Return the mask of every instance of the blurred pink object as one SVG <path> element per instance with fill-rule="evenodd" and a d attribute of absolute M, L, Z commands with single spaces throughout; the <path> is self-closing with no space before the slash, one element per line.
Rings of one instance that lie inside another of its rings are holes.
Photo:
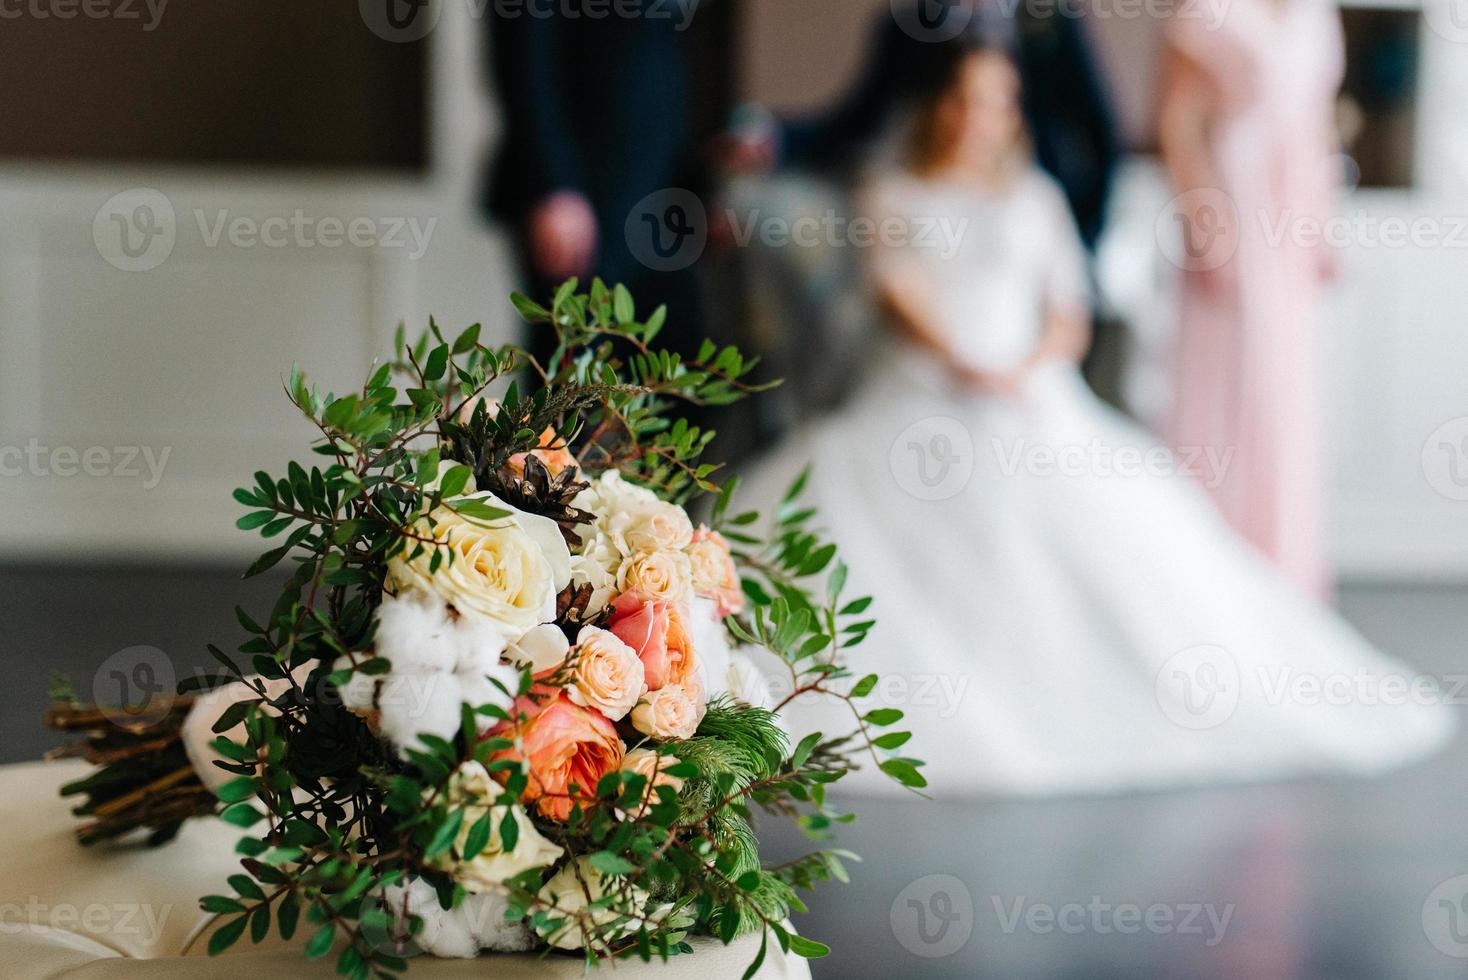
<path fill-rule="evenodd" d="M 1229 523 L 1292 578 L 1317 597 L 1330 591 L 1321 527 L 1322 478 L 1316 330 L 1322 282 L 1330 266 L 1318 225 L 1334 212 L 1339 170 L 1332 130 L 1333 101 L 1344 71 L 1343 35 L 1335 5 L 1325 0 L 1234 0 L 1219 19 L 1179 14 L 1171 20 L 1168 37 L 1173 69 L 1164 99 L 1164 149 L 1181 192 L 1186 273 L 1181 302 L 1174 408 L 1168 435 L 1179 450 L 1211 449 L 1229 462 L 1221 480 L 1213 479 L 1210 489 Z"/>

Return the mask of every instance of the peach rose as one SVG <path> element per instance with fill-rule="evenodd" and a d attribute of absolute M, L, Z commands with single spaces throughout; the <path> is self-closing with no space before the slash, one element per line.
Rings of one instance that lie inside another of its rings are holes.
<path fill-rule="evenodd" d="M 649 600 L 634 593 L 625 593 L 612 602 L 613 613 L 605 627 L 630 647 L 642 662 L 647 689 L 655 691 L 669 684 L 689 684 L 697 677 L 698 663 L 689 633 L 686 628 L 681 607 L 673 603 Z"/>
<path fill-rule="evenodd" d="M 693 736 L 703 718 L 705 707 L 702 691 L 696 686 L 686 689 L 682 685 L 672 684 L 645 696 L 633 710 L 631 716 L 633 727 L 640 732 L 658 740 L 687 739 Z"/>
<path fill-rule="evenodd" d="M 647 689 L 643 665 L 636 652 L 615 634 L 603 629 L 587 626 L 578 633 L 577 645 L 570 655 L 571 671 L 565 693 L 574 703 L 598 711 L 610 721 L 619 721 L 627 715 Z"/>
<path fill-rule="evenodd" d="M 523 478 L 525 470 L 525 462 L 527 455 L 533 455 L 544 464 L 552 477 L 558 476 L 568 469 L 575 469 L 578 464 L 574 455 L 553 427 L 548 427 L 541 434 L 538 448 L 528 453 L 518 453 L 509 457 L 506 466 L 515 477 Z"/>
<path fill-rule="evenodd" d="M 670 775 L 665 771 L 669 768 L 678 765 L 680 761 L 675 755 L 660 755 L 655 751 L 643 747 L 628 752 L 623 761 L 622 771 L 634 773 L 644 777 L 647 781 L 644 793 L 644 810 L 658 799 L 656 788 L 662 786 L 669 786 L 675 793 L 681 791 L 685 781 L 682 778 Z"/>
<path fill-rule="evenodd" d="M 738 614 L 744 607 L 744 598 L 738 573 L 732 557 L 729 542 L 720 534 L 700 524 L 687 551 L 690 560 L 692 584 L 696 594 L 716 601 L 720 618 Z"/>
<path fill-rule="evenodd" d="M 577 705 L 563 694 L 542 700 L 529 696 L 516 699 L 515 712 L 526 716 L 524 721 L 501 725 L 495 732 L 508 738 L 518 736 L 528 762 L 529 782 L 521 802 L 535 802 L 540 813 L 547 818 L 567 822 L 576 801 L 586 805 L 594 799 L 595 788 L 603 776 L 619 769 L 623 760 L 624 748 L 613 724 L 600 713 Z M 496 753 L 496 758 L 522 759 L 518 747 Z"/>

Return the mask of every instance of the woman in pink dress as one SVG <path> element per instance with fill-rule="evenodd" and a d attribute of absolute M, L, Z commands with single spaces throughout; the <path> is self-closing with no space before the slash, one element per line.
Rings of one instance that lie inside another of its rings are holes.
<path fill-rule="evenodd" d="M 1321 481 L 1316 335 L 1321 288 L 1332 267 L 1318 224 L 1333 213 L 1338 179 L 1331 109 L 1344 69 L 1342 30 L 1331 0 L 1230 0 L 1220 20 L 1179 13 L 1170 21 L 1161 121 L 1162 149 L 1180 196 L 1176 202 L 1183 239 L 1184 280 L 1177 358 L 1176 396 L 1169 436 L 1180 450 L 1208 450 L 1227 467 L 1208 481 L 1223 513 L 1240 533 L 1313 595 L 1330 591 L 1321 530 Z"/>

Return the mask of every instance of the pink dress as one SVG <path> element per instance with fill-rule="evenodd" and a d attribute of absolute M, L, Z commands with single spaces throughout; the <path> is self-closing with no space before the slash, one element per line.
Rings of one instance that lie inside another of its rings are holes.
<path fill-rule="evenodd" d="M 1313 595 L 1329 591 L 1329 575 L 1322 545 L 1320 438 L 1316 337 L 1322 266 L 1318 223 L 1333 213 L 1338 169 L 1331 129 L 1332 103 L 1344 70 L 1342 31 L 1334 3 L 1322 0 L 1231 0 L 1220 24 L 1200 16 L 1172 18 L 1168 41 L 1207 74 L 1215 103 L 1210 149 L 1220 188 L 1200 192 L 1234 213 L 1224 217 L 1236 231 L 1220 285 L 1211 287 L 1195 274 L 1185 275 L 1176 364 L 1176 395 L 1169 436 L 1180 451 L 1211 450 L 1229 461 L 1222 477 L 1211 480 L 1213 495 L 1227 519 L 1242 535 Z"/>

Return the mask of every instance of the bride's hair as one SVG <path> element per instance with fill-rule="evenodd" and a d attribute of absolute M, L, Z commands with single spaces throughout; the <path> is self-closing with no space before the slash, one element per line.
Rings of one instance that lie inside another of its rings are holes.
<path fill-rule="evenodd" d="M 913 173 L 922 174 L 932 171 L 946 151 L 939 119 L 945 100 L 959 83 L 963 68 L 978 56 L 1003 58 L 1018 73 L 1019 67 L 1012 32 L 997 30 L 978 30 L 963 33 L 951 40 L 930 44 L 930 57 L 914 94 L 912 122 L 906 143 L 905 164 Z M 1011 147 L 1011 162 L 1017 166 L 1028 160 L 1031 152 L 1027 133 L 1022 122 Z"/>

